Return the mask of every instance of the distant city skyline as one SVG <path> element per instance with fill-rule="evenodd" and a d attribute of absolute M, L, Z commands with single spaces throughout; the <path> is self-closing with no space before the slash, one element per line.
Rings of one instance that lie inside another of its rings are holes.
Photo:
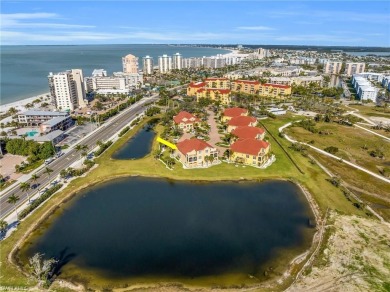
<path fill-rule="evenodd" d="M 218 44 L 307 45 L 360 46 L 390 46 L 390 4 L 386 1 L 304 1 L 300 2 L 290 1 L 278 2 L 264 1 L 154 1 L 34 1 L 12 1 L 6 0 L 2 2 L 1 17 L 1 44 L 5 45 L 126 44 L 203 44 L 207 43 Z"/>

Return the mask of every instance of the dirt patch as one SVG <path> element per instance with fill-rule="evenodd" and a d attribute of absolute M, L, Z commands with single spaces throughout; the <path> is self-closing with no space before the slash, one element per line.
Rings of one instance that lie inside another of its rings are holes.
<path fill-rule="evenodd" d="M 386 291 L 390 286 L 390 224 L 386 222 L 381 222 L 371 219 L 367 219 L 354 216 L 339 215 L 334 212 L 330 216 L 330 221 L 334 221 L 334 224 L 327 227 L 335 230 L 329 239 L 326 247 L 318 256 L 320 264 L 309 269 L 308 274 L 299 278 L 287 291 Z"/>
<path fill-rule="evenodd" d="M 1 163 L 0 173 L 4 178 L 8 179 L 15 180 L 24 174 L 21 173 L 16 173 L 15 170 L 15 165 L 19 165 L 23 162 L 27 160 L 27 158 L 23 156 L 18 155 L 6 154 L 1 159 L 0 165 Z"/>

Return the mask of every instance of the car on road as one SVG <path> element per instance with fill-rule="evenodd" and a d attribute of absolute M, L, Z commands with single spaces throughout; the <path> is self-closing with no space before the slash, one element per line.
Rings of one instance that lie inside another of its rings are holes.
<path fill-rule="evenodd" d="M 51 157 L 47 159 L 46 158 L 45 163 L 46 165 L 50 164 L 50 163 L 55 160 L 53 159 L 55 158 Z"/>

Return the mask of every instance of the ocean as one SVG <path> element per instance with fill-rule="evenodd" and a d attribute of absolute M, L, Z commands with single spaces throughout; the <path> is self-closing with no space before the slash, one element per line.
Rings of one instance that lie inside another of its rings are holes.
<path fill-rule="evenodd" d="M 132 54 L 139 57 L 140 69 L 142 65 L 142 57 L 149 55 L 154 58 L 155 65 L 157 65 L 157 57 L 163 54 L 172 55 L 178 52 L 185 57 L 193 57 L 210 56 L 220 54 L 228 53 L 228 50 L 210 48 L 188 47 L 180 47 L 165 45 L 78 45 L 74 46 L 0 46 L 1 50 L 1 76 L 0 88 L 1 104 L 6 104 L 44 93 L 49 91 L 47 77 L 50 72 L 58 72 L 66 70 L 79 68 L 83 69 L 84 76 L 91 76 L 93 69 L 106 69 L 109 75 L 113 72 L 122 71 L 122 57 L 128 54 Z"/>

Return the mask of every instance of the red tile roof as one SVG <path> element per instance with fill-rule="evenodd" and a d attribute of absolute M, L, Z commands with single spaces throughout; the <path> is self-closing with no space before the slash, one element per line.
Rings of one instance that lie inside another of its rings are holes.
<path fill-rule="evenodd" d="M 260 82 L 255 80 L 236 80 L 232 82 L 237 83 L 241 83 L 248 84 L 252 84 L 256 85 L 261 83 Z"/>
<path fill-rule="evenodd" d="M 221 78 L 215 77 L 209 77 L 211 78 L 207 78 L 203 81 L 208 81 L 219 80 L 223 81 L 228 80 L 230 79 L 222 77 Z"/>
<path fill-rule="evenodd" d="M 231 145 L 231 149 L 234 153 L 235 152 L 252 155 L 256 155 L 257 156 L 261 150 L 262 149 L 266 149 L 269 145 L 270 144 L 262 140 L 250 139 L 244 139 L 242 140 L 238 140 Z"/>
<path fill-rule="evenodd" d="M 177 143 L 177 147 L 180 152 L 185 155 L 186 154 L 194 150 L 199 151 L 209 147 L 210 148 L 215 148 L 204 141 L 196 138 L 191 138 L 193 139 L 187 139 Z"/>
<path fill-rule="evenodd" d="M 228 108 L 224 110 L 223 115 L 229 117 L 235 117 L 240 116 L 248 112 L 247 109 L 245 109 L 237 107 L 232 107 L 234 108 Z"/>
<path fill-rule="evenodd" d="M 272 84 L 266 83 L 267 84 L 263 84 L 263 86 L 272 87 L 278 88 L 282 88 L 286 89 L 292 87 L 287 85 Z"/>
<path fill-rule="evenodd" d="M 240 126 L 233 130 L 232 133 L 240 139 L 250 139 L 248 138 L 255 139 L 258 135 L 262 135 L 265 131 L 262 128 L 246 126 Z"/>
<path fill-rule="evenodd" d="M 249 116 L 236 116 L 238 117 L 233 117 L 228 123 L 229 126 L 250 126 L 250 124 L 254 123 L 257 121 L 256 118 Z"/>
<path fill-rule="evenodd" d="M 196 82 L 191 82 L 189 86 L 190 87 L 200 88 L 205 86 L 205 83 L 203 82 L 198 82 L 194 83 Z"/>
<path fill-rule="evenodd" d="M 201 120 L 190 113 L 185 111 L 181 111 L 181 112 L 177 114 L 177 115 L 173 117 L 174 122 L 177 124 L 181 123 L 182 122 L 187 124 L 191 123 L 198 122 Z"/>

